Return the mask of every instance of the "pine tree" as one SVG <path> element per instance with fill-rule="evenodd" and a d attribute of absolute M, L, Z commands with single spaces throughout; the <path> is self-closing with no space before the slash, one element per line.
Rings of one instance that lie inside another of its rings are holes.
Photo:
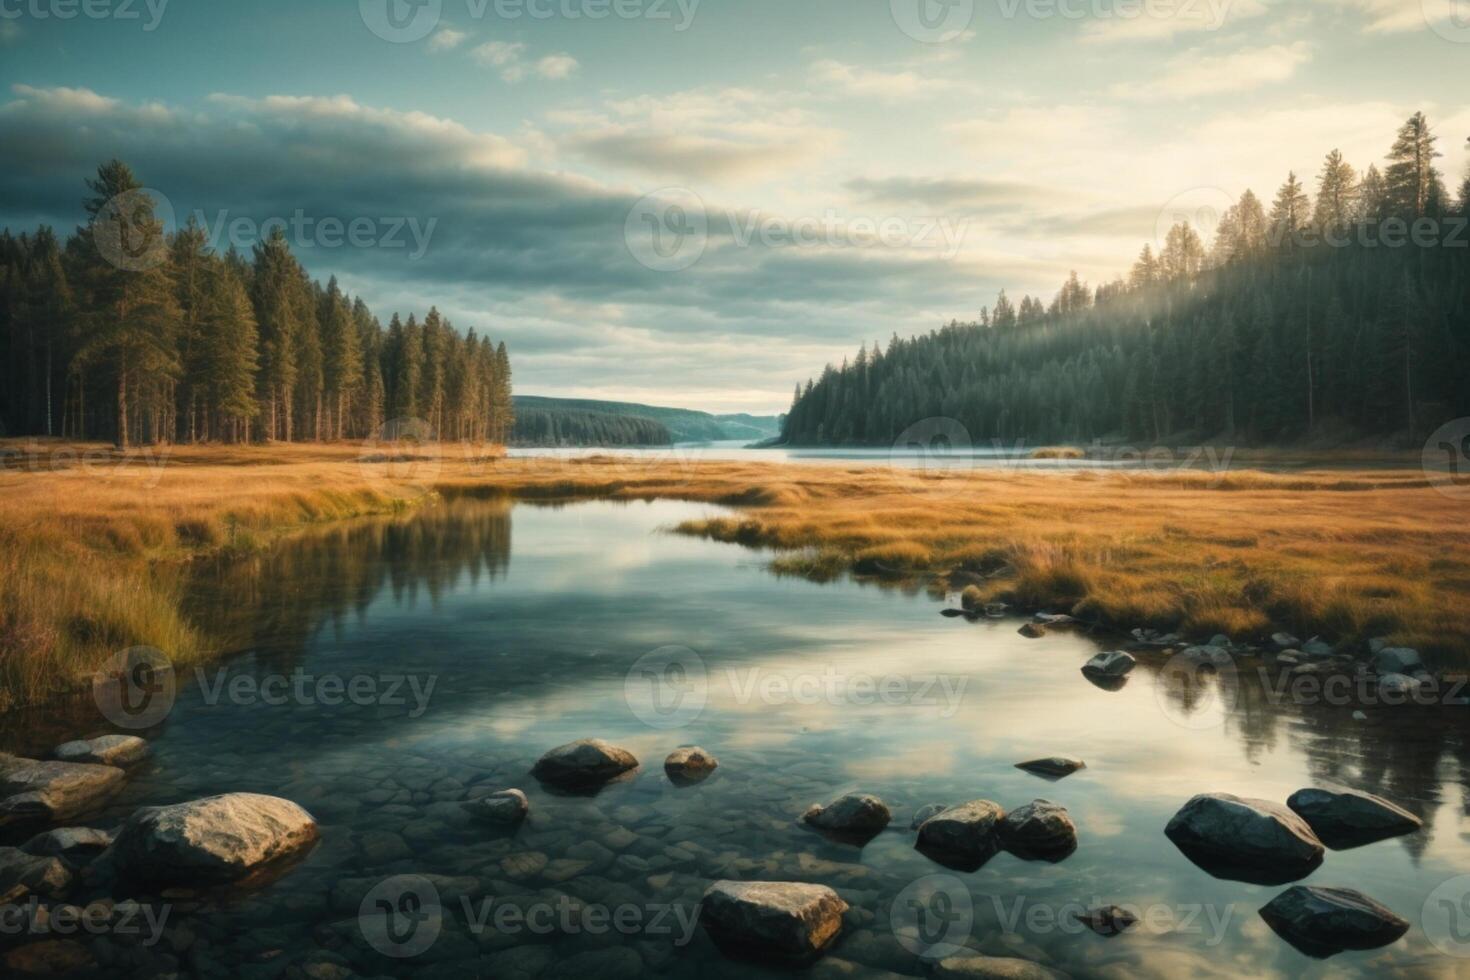
<path fill-rule="evenodd" d="M 253 307 L 246 289 L 228 263 L 220 259 L 210 269 L 200 382 L 207 389 L 216 436 L 236 442 L 249 438 L 249 423 L 259 412 L 255 396 L 255 379 L 257 368 L 257 328 Z"/>
<path fill-rule="evenodd" d="M 1411 117 L 1400 129 L 1389 155 L 1389 165 L 1384 173 L 1385 191 L 1390 215 L 1409 220 L 1424 216 L 1428 213 L 1433 186 L 1440 178 L 1433 161 L 1441 155 L 1434 148 L 1437 141 L 1424 114 L 1420 112 Z"/>
<path fill-rule="evenodd" d="M 1325 160 L 1322 172 L 1318 178 L 1318 194 L 1314 221 L 1319 230 L 1328 235 L 1338 235 L 1352 223 L 1356 214 L 1359 189 L 1356 171 L 1345 160 L 1339 150 L 1334 149 Z"/>
<path fill-rule="evenodd" d="M 1311 203 L 1295 173 L 1290 172 L 1286 181 L 1279 189 L 1269 218 L 1270 240 L 1274 248 L 1290 247 L 1300 243 L 1300 234 L 1311 225 Z"/>

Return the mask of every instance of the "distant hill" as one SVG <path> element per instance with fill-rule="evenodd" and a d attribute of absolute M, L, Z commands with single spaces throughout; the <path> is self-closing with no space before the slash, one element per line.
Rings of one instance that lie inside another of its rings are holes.
<path fill-rule="evenodd" d="M 614 431 L 608 426 L 596 426 L 595 437 L 583 442 L 567 441 L 565 431 L 557 444 L 602 445 L 662 444 L 668 442 L 702 442 L 732 440 L 758 441 L 780 434 L 780 418 L 776 416 L 757 416 L 746 414 L 715 415 L 699 411 L 620 402 L 517 395 L 514 399 L 517 415 L 536 420 L 534 430 L 517 425 L 516 442 L 527 445 L 538 445 L 552 424 L 560 417 L 581 416 L 615 417 L 648 420 L 667 430 L 668 439 L 645 442 L 614 441 L 618 436 L 635 433 L 645 439 L 657 433 L 645 427 Z M 568 432 L 588 430 L 586 426 L 573 423 L 557 428 Z"/>

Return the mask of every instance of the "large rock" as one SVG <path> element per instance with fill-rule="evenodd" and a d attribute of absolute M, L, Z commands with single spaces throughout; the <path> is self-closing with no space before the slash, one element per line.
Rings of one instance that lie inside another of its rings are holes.
<path fill-rule="evenodd" d="M 814 805 L 805 812 L 803 819 L 807 824 L 830 834 L 853 838 L 870 839 L 886 828 L 891 819 L 889 808 L 878 797 L 868 794 L 848 794 L 825 806 Z"/>
<path fill-rule="evenodd" d="M 700 920 L 713 939 L 727 951 L 758 958 L 797 963 L 809 962 L 821 956 L 837 938 L 842 928 L 842 917 L 849 907 L 833 890 L 825 886 L 801 883 L 716 881 L 704 894 L 700 910 Z"/>
<path fill-rule="evenodd" d="M 910 826 L 910 830 L 917 830 L 930 819 L 948 808 L 946 804 L 932 803 L 920 807 L 913 815 Z"/>
<path fill-rule="evenodd" d="M 22 845 L 22 850 L 31 855 L 62 857 L 74 863 L 83 862 L 99 854 L 113 843 L 113 835 L 104 831 L 86 827 L 55 828 L 36 835 Z"/>
<path fill-rule="evenodd" d="M 1082 760 L 1070 757 L 1057 756 L 1035 759 L 1016 764 L 1016 768 L 1053 780 L 1059 780 L 1085 768 L 1086 764 Z"/>
<path fill-rule="evenodd" d="M 942 864 L 960 870 L 976 870 L 999 849 L 999 826 L 1005 815 L 1004 809 L 992 801 L 976 800 L 949 808 L 932 817 L 920 826 L 916 846 L 921 852 Z"/>
<path fill-rule="evenodd" d="M 963 954 L 939 960 L 933 965 L 931 975 L 938 980 L 1067 980 L 1068 975 L 1037 963 L 1019 958 Z"/>
<path fill-rule="evenodd" d="M 664 764 L 665 772 L 671 781 L 677 785 L 690 785 L 703 781 L 718 767 L 719 763 L 714 755 L 697 746 L 685 746 L 675 750 L 666 757 Z"/>
<path fill-rule="evenodd" d="M 100 764 L 124 767 L 132 765 L 144 759 L 150 751 L 148 742 L 137 736 L 113 734 L 91 739 L 67 742 L 56 748 L 53 754 L 58 760 L 67 762 Z"/>
<path fill-rule="evenodd" d="M 1313 788 L 1296 791 L 1287 801 L 1288 807 L 1306 821 L 1320 840 L 1333 849 L 1342 849 L 1359 846 L 1392 837 L 1415 832 L 1422 828 L 1422 821 L 1410 812 L 1380 797 L 1349 789 L 1331 790 Z"/>
<path fill-rule="evenodd" d="M 46 898 L 57 899 L 64 897 L 72 882 L 72 874 L 62 862 L 55 857 L 37 856 L 13 847 L 0 847 L 0 903 L 9 904 L 20 900 L 33 893 Z"/>
<path fill-rule="evenodd" d="M 1124 651 L 1113 651 L 1098 654 L 1089 660 L 1082 668 L 1083 672 L 1092 676 L 1106 678 L 1120 678 L 1125 676 L 1135 668 L 1136 662 L 1134 657 Z"/>
<path fill-rule="evenodd" d="M 1061 861 L 1077 849 L 1077 829 L 1065 808 L 1048 800 L 1040 799 L 1007 813 L 999 826 L 1000 843 L 1008 852 L 1027 860 Z"/>
<path fill-rule="evenodd" d="M 529 809 L 529 802 L 525 794 L 519 789 L 508 789 L 477 799 L 468 801 L 462 804 L 463 808 L 477 819 L 490 823 L 506 826 L 512 826 L 521 822 L 527 816 Z"/>
<path fill-rule="evenodd" d="M 132 881 L 160 886 L 210 886 L 236 882 L 311 847 L 320 835 L 315 819 L 305 810 L 289 800 L 248 793 L 233 793 L 167 806 L 141 808 L 123 825 L 112 850 L 120 874 Z"/>
<path fill-rule="evenodd" d="M 1393 674 L 1413 675 L 1428 672 L 1418 652 L 1409 648 L 1383 648 L 1373 655 L 1371 664 L 1374 672 L 1380 675 Z"/>
<path fill-rule="evenodd" d="M 575 786 L 591 786 L 606 782 L 623 773 L 636 768 L 640 764 L 631 752 L 598 739 L 585 739 L 559 746 L 549 751 L 538 760 L 530 773 L 537 779 L 554 785 Z"/>
<path fill-rule="evenodd" d="M 58 822 L 97 808 L 121 788 L 126 778 L 123 770 L 112 766 L 51 761 L 39 761 L 10 756 L 0 756 L 0 825 Z"/>
<path fill-rule="evenodd" d="M 1320 864 L 1325 849 L 1308 824 L 1289 809 L 1269 801 L 1239 798 L 1228 794 L 1205 794 L 1194 797 L 1171 819 L 1164 832 L 1187 857 L 1216 877 L 1262 884 L 1283 884 L 1306 876 Z"/>
<path fill-rule="evenodd" d="M 1261 917 L 1285 940 L 1307 955 L 1324 958 L 1345 950 L 1371 950 L 1396 942 L 1408 931 L 1409 923 L 1379 903 L 1352 889 L 1296 886 L 1283 893 L 1260 910 Z"/>

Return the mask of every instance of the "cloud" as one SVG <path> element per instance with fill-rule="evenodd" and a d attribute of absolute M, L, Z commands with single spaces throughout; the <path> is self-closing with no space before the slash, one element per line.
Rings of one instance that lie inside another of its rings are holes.
<path fill-rule="evenodd" d="M 427 47 L 432 52 L 448 51 L 459 47 L 469 36 L 466 32 L 447 27 L 439 29 L 429 40 Z"/>
<path fill-rule="evenodd" d="M 475 47 L 471 54 L 480 64 L 497 69 L 502 79 L 510 84 L 520 82 L 533 72 L 541 78 L 549 80 L 564 80 L 573 76 L 579 67 L 577 60 L 568 54 L 560 53 L 545 56 L 530 64 L 525 61 L 527 45 L 520 42 L 490 41 Z"/>
<path fill-rule="evenodd" d="M 1181 34 L 1214 33 L 1236 23 L 1266 14 L 1272 9 L 1265 0 L 1194 0 L 1190 2 L 1160 3 L 1150 0 L 1141 4 L 1118 3 L 1095 8 L 1106 13 L 1096 15 L 1085 24 L 1082 35 L 1084 42 L 1101 44 L 1158 41 L 1168 41 Z"/>
<path fill-rule="evenodd" d="M 1463 18 L 1465 8 L 1456 6 L 1461 0 L 1316 0 L 1321 4 L 1358 13 L 1365 19 L 1364 30 L 1369 33 L 1392 33 L 1423 30 L 1431 24 L 1449 22 L 1457 16 Z"/>
<path fill-rule="evenodd" d="M 1059 191 L 1024 182 L 973 178 L 893 176 L 882 178 L 859 178 L 848 181 L 846 186 L 863 200 L 890 205 L 912 205 L 943 210 L 1006 210 L 1023 208 L 1058 199 Z"/>
<path fill-rule="evenodd" d="M 1113 86 L 1112 92 L 1116 97 L 1150 101 L 1177 100 L 1245 91 L 1284 82 L 1292 78 L 1298 68 L 1312 61 L 1313 53 L 1310 43 L 1301 41 L 1293 43 L 1242 49 L 1219 55 L 1205 54 L 1198 49 L 1187 51 L 1167 62 L 1162 75 L 1147 81 L 1125 83 Z"/>
<path fill-rule="evenodd" d="M 809 79 L 813 86 L 838 91 L 845 95 L 889 101 L 909 100 L 945 92 L 952 88 L 952 83 L 945 80 L 926 76 L 914 70 L 889 71 L 844 63 L 826 58 L 816 62 L 810 66 Z"/>

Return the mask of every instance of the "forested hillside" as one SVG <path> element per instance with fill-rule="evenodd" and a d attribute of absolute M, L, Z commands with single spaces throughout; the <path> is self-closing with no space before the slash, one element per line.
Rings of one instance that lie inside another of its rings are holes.
<path fill-rule="evenodd" d="M 516 396 L 514 402 L 518 413 L 540 412 L 559 417 L 587 414 L 643 419 L 655 422 L 666 431 L 666 437 L 655 442 L 610 441 L 565 441 L 557 444 L 607 445 L 662 444 L 669 442 L 701 442 L 748 439 L 752 441 L 773 437 L 780 431 L 776 417 L 741 415 L 716 416 L 702 411 L 612 401 L 531 396 Z M 647 435 L 654 430 L 612 429 L 612 436 Z M 563 431 L 576 432 L 578 423 L 569 419 L 562 424 Z M 527 428 L 525 440 L 518 432 L 516 439 L 531 445 L 533 441 Z M 549 418 L 538 422 L 540 432 L 550 422 Z"/>
<path fill-rule="evenodd" d="M 1293 173 L 1268 208 L 1248 190 L 1223 218 L 1211 244 L 1186 223 L 1173 227 L 1160 254 L 1146 246 L 1129 276 L 1092 289 L 1073 275 L 1049 305 L 1027 295 L 1017 305 L 1004 293 L 973 322 L 956 322 L 926 335 L 860 350 L 855 360 L 799 387 L 782 436 L 790 444 L 889 443 L 922 419 L 958 419 L 975 443 L 1222 437 L 1264 443 L 1318 436 L 1419 438 L 1447 419 L 1470 413 L 1470 176 L 1452 196 L 1436 166 L 1435 136 L 1421 113 L 1402 126 L 1385 166 L 1360 174 L 1334 150 L 1316 180 L 1315 203 Z"/>
<path fill-rule="evenodd" d="M 599 412 L 529 407 L 518 407 L 512 441 L 515 445 L 544 447 L 651 446 L 669 445 L 674 441 L 667 427 L 652 419 Z"/>
<path fill-rule="evenodd" d="M 17 234 L 0 230 L 0 435 L 32 434 L 134 442 L 282 440 L 291 441 L 374 437 L 389 419 L 422 419 L 442 439 L 505 441 L 515 420 L 507 349 L 472 330 L 462 334 L 432 308 L 423 319 L 394 315 L 386 329 L 361 300 L 308 278 L 279 229 L 249 255 L 212 252 L 203 231 L 191 224 L 167 236 L 138 180 L 124 164 L 114 160 L 100 167 L 85 206 L 89 221 L 63 244 L 49 228 Z"/>

